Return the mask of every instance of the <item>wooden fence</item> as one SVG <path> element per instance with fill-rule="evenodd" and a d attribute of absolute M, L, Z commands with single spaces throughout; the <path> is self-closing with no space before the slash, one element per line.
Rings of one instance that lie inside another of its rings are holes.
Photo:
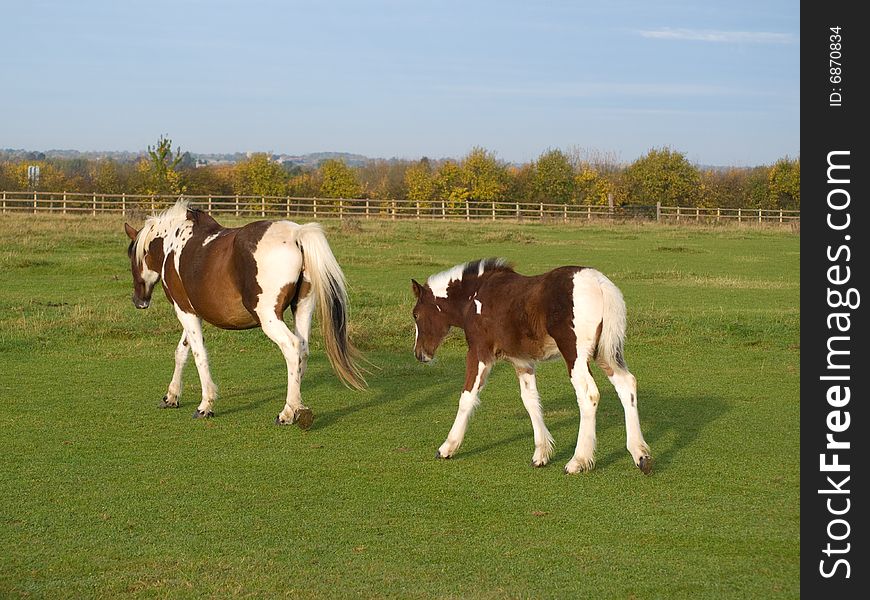
<path fill-rule="evenodd" d="M 598 219 L 639 219 L 678 223 L 719 223 L 724 222 L 782 224 L 800 222 L 800 211 L 739 208 L 707 208 L 655 206 L 625 206 L 612 208 L 598 205 L 573 205 L 546 203 L 525 203 L 504 201 L 486 202 L 475 201 L 456 203 L 448 201 L 419 202 L 404 200 L 350 199 L 249 196 L 184 195 L 192 204 L 214 214 L 253 218 L 273 218 L 278 217 L 316 219 L 464 220 L 561 221 L 565 222 Z M 152 214 L 174 203 L 177 197 L 124 194 L 100 194 L 56 192 L 0 192 L 0 213 L 104 214 L 141 215 Z"/>

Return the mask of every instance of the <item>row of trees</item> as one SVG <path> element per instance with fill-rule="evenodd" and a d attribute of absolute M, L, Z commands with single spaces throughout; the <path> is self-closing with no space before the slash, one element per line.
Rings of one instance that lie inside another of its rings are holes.
<path fill-rule="evenodd" d="M 506 164 L 485 148 L 474 148 L 461 160 L 373 160 L 360 167 L 351 167 L 338 160 L 326 160 L 310 170 L 276 163 L 266 153 L 250 155 L 246 160 L 232 164 L 197 166 L 190 155 L 172 147 L 172 140 L 164 136 L 137 161 L 62 159 L 0 162 L 0 190 L 15 191 L 33 189 L 34 183 L 28 176 L 28 165 L 40 166 L 40 176 L 35 189 L 74 192 L 212 195 L 251 195 L 341 198 L 408 199 L 426 203 L 445 200 L 453 207 L 469 201 L 510 201 L 584 204 L 649 205 L 659 202 L 670 206 L 731 207 L 800 209 L 800 159 L 782 158 L 773 165 L 748 168 L 701 168 L 688 162 L 684 154 L 666 147 L 653 149 L 629 165 L 620 165 L 609 155 L 578 150 L 549 149 L 533 161 L 522 165 Z"/>

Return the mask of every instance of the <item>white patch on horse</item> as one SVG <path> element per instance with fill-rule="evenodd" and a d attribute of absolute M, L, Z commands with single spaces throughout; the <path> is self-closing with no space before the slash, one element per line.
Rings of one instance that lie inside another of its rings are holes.
<path fill-rule="evenodd" d="M 428 278 L 427 283 L 436 298 L 446 298 L 448 294 L 447 289 L 452 281 L 458 280 L 462 280 L 463 273 L 468 263 L 462 263 L 442 272 L 433 275 Z"/>
<path fill-rule="evenodd" d="M 273 308 L 276 304 L 281 291 L 286 285 L 296 282 L 303 265 L 303 255 L 295 243 L 284 243 L 288 241 L 293 241 L 300 226 L 290 221 L 278 221 L 273 223 L 266 229 L 253 254 L 257 267 L 257 273 L 256 280 L 262 291 L 259 295 L 257 306 Z"/>
<path fill-rule="evenodd" d="M 209 236 L 203 241 L 202 246 L 204 247 L 218 237 L 219 237 L 220 233 L 216 233 L 210 236 Z"/>
<path fill-rule="evenodd" d="M 478 314 L 482 314 L 482 305 L 481 301 L 480 301 L 475 298 L 473 301 L 474 301 L 476 308 L 476 313 Z"/>

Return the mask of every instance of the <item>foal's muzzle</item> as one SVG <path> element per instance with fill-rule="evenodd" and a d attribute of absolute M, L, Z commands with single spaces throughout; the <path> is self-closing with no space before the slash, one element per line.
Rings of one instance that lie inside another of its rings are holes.
<path fill-rule="evenodd" d="M 414 353 L 417 359 L 417 360 L 425 364 L 431 363 L 434 360 L 433 357 L 422 351 L 418 351 Z"/>

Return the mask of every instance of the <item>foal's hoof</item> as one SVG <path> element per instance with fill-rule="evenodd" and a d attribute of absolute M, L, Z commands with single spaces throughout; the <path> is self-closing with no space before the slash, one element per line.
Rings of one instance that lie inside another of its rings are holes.
<path fill-rule="evenodd" d="M 168 402 L 168 395 L 164 396 L 159 405 L 159 408 L 179 408 L 179 404 L 177 400 L 173 402 Z"/>
<path fill-rule="evenodd" d="M 533 458 L 530 463 L 533 468 L 541 468 L 546 466 L 548 462 L 540 461 L 535 461 Z"/>
<path fill-rule="evenodd" d="M 214 412 L 210 410 L 205 412 L 197 409 L 193 414 L 191 418 L 197 419 L 201 419 L 210 418 L 214 416 Z"/>
<path fill-rule="evenodd" d="M 652 468 L 652 458 L 649 456 L 642 456 L 639 461 L 638 466 L 641 471 L 644 475 L 650 475 Z"/>
<path fill-rule="evenodd" d="M 435 457 L 437 459 L 442 459 L 446 460 L 451 458 L 451 456 L 449 455 L 442 455 L 440 449 L 436 450 Z"/>

